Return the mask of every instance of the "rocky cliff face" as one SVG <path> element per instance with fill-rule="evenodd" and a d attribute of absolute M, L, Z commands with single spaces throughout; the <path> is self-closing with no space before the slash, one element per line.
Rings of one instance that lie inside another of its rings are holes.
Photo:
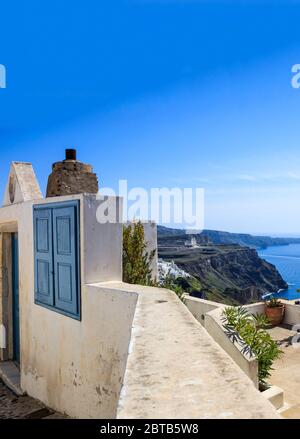
<path fill-rule="evenodd" d="M 255 250 L 250 248 L 237 245 L 205 245 L 189 248 L 181 246 L 174 237 L 174 246 L 170 245 L 172 240 L 168 240 L 168 246 L 159 245 L 159 256 L 163 259 L 169 261 L 173 260 L 177 266 L 184 270 L 192 276 L 191 282 L 194 278 L 198 281 L 199 289 L 198 293 L 204 298 L 230 304 L 244 304 L 254 302 L 261 299 L 263 293 L 287 288 L 287 284 L 273 265 L 260 258 Z M 197 295 L 197 291 L 193 291 L 193 294 Z M 185 283 L 190 281 L 186 279 Z"/>
<path fill-rule="evenodd" d="M 264 236 L 258 236 L 242 233 L 234 233 L 212 230 L 208 230 L 204 229 L 201 233 L 193 235 L 198 243 L 205 242 L 218 245 L 224 244 L 229 245 L 234 244 L 238 244 L 242 246 L 247 246 L 253 248 L 265 248 L 269 246 L 284 245 L 288 245 L 294 243 L 300 243 L 300 238 L 284 238 Z M 184 229 L 173 229 L 162 226 L 158 226 L 158 235 L 160 240 L 168 241 L 169 238 L 177 237 L 177 239 L 188 239 Z"/>

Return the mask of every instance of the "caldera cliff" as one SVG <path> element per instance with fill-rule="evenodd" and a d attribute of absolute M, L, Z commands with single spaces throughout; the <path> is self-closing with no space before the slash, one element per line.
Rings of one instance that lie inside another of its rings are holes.
<path fill-rule="evenodd" d="M 191 276 L 189 277 L 177 279 L 186 291 L 193 295 L 228 304 L 246 304 L 260 300 L 264 293 L 277 291 L 281 289 L 286 289 L 287 285 L 277 270 L 275 266 L 260 258 L 255 249 L 235 244 L 231 245 L 218 245 L 206 243 L 199 243 L 195 246 L 187 246 L 187 236 L 159 237 L 159 257 L 166 261 L 172 261 Z"/>

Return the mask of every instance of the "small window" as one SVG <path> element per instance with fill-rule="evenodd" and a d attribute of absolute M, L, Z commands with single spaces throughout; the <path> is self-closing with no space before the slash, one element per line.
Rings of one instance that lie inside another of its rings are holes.
<path fill-rule="evenodd" d="M 80 257 L 79 248 L 80 244 L 79 201 L 73 202 L 66 202 L 41 205 L 35 205 L 33 209 L 34 233 L 35 297 L 35 303 L 52 309 L 56 311 L 74 318 L 80 319 Z"/>

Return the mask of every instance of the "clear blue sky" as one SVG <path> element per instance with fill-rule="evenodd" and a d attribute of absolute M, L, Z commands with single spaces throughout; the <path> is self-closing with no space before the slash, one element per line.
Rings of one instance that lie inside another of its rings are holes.
<path fill-rule="evenodd" d="M 0 90 L 0 143 L 1 153 L 0 186 L 3 192 L 10 160 L 31 161 L 44 191 L 52 162 L 63 158 L 65 147 L 77 147 L 80 160 L 93 164 L 101 185 L 116 187 L 119 178 L 127 178 L 129 186 L 156 187 L 189 187 L 204 186 L 206 193 L 206 228 L 261 233 L 300 233 L 300 91 L 291 87 L 291 66 L 300 62 L 300 1 L 238 1 L 156 0 L 12 1 L 1 4 L 0 47 L 0 63 L 7 67 L 7 90 Z"/>

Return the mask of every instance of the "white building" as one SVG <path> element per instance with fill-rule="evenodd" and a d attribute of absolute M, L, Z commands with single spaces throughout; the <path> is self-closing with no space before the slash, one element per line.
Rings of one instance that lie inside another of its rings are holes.
<path fill-rule="evenodd" d="M 43 199 L 31 165 L 14 162 L 11 167 L 3 205 L 0 209 L 0 322 L 6 329 L 5 341 L 0 348 L 0 376 L 16 392 L 25 392 L 53 409 L 76 418 L 234 418 L 277 417 L 275 410 L 259 393 L 251 381 L 207 333 L 173 292 L 163 289 L 124 284 L 122 280 L 122 222 L 100 224 L 95 217 L 100 203 L 93 194 L 79 194 Z M 117 207 L 121 218 L 122 200 L 118 198 Z M 116 198 L 110 198 L 111 203 L 115 203 Z"/>

